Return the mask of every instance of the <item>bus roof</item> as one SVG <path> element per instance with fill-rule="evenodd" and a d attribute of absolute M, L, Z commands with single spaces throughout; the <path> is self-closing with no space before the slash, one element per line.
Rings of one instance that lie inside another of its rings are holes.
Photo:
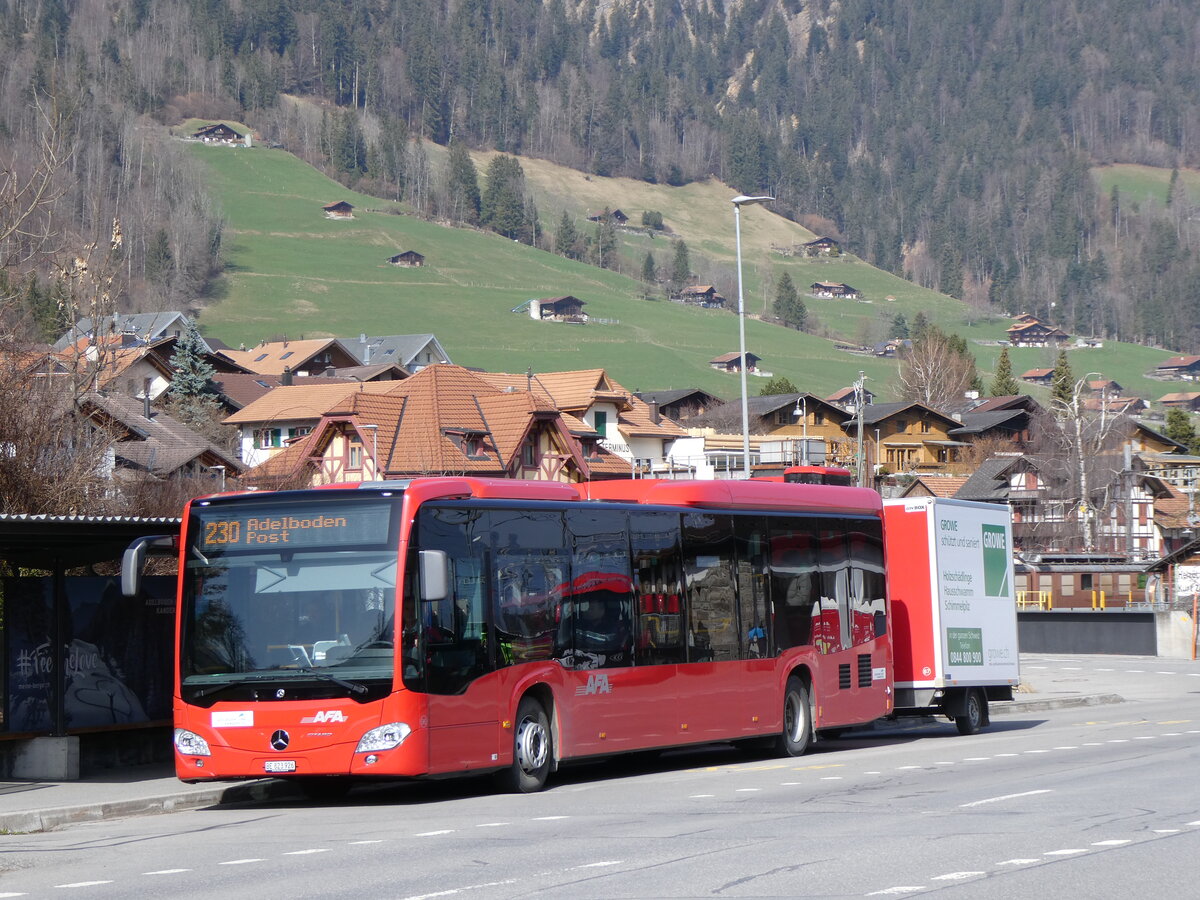
<path fill-rule="evenodd" d="M 850 488 L 838 486 L 797 484 L 754 480 L 678 481 L 649 479 L 590 482 L 579 485 L 589 500 L 613 500 L 646 504 L 734 509 L 817 511 L 879 516 L 883 507 L 879 493 L 866 488 Z"/>

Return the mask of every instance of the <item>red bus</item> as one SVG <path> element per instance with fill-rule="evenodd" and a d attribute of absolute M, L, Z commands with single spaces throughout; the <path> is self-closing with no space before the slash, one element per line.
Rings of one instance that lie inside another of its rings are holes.
<path fill-rule="evenodd" d="M 556 767 L 569 760 L 704 742 L 746 741 L 800 756 L 818 731 L 867 723 L 892 711 L 892 663 L 885 594 L 880 496 L 871 490 L 744 481 L 625 481 L 579 484 L 438 477 L 299 491 L 248 493 L 197 499 L 187 506 L 181 538 L 174 707 L 176 772 L 185 782 L 288 776 L 314 795 L 336 794 L 358 777 L 398 778 L 492 771 L 512 791 L 538 791 Z M 125 573 L 136 572 L 145 546 L 127 552 Z"/>

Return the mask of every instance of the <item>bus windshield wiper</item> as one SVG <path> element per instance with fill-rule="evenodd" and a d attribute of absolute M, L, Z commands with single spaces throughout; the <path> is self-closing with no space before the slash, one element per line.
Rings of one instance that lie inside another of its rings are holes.
<path fill-rule="evenodd" d="M 363 684 L 342 679 L 329 673 L 318 670 L 311 666 L 298 662 L 296 668 L 299 671 L 336 684 L 356 694 L 362 694 L 367 692 L 368 688 Z"/>
<path fill-rule="evenodd" d="M 224 682 L 207 687 L 198 689 L 193 694 L 194 699 L 199 699 L 223 692 L 232 688 L 243 686 L 249 683 L 273 680 L 274 676 L 261 676 L 247 677 L 232 681 Z"/>

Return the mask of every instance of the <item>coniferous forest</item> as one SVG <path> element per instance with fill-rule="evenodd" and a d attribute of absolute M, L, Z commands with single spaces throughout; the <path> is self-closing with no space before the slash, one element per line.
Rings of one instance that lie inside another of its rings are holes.
<path fill-rule="evenodd" d="M 60 162 L 37 215 L 0 237 L 2 287 L 43 330 L 49 330 L 73 272 L 39 267 L 35 236 L 54 235 L 59 248 L 108 244 L 114 217 L 122 223 L 121 254 L 109 279 L 127 307 L 180 305 L 201 294 L 219 265 L 221 222 L 185 153 L 162 138 L 161 128 L 192 117 L 248 122 L 262 140 L 282 146 L 358 189 L 409 203 L 425 214 L 478 222 L 481 201 L 452 176 L 440 184 L 420 149 L 425 141 L 550 159 L 588 172 L 678 185 L 715 175 L 741 192 L 771 192 L 779 212 L 836 236 L 867 261 L 985 309 L 1046 315 L 1067 331 L 1194 352 L 1200 344 L 1200 246 L 1195 201 L 1175 176 L 1160 201 L 1133 203 L 1097 187 L 1092 167 L 1117 162 L 1184 170 L 1200 166 L 1200 31 L 1193 27 L 1195 4 L 1179 0 L 1130 4 L 1112 0 L 921 0 L 583 0 L 0 0 L 0 166 L 17 186 L 49 153 Z"/>

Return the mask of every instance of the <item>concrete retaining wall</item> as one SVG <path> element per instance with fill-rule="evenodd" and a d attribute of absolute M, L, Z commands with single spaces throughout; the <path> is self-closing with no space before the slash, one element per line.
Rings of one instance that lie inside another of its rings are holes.
<path fill-rule="evenodd" d="M 1175 658 L 1193 658 L 1192 618 L 1189 611 L 1068 610 L 1024 611 L 1018 613 L 1018 623 L 1020 648 L 1022 652 L 1161 656 Z"/>

